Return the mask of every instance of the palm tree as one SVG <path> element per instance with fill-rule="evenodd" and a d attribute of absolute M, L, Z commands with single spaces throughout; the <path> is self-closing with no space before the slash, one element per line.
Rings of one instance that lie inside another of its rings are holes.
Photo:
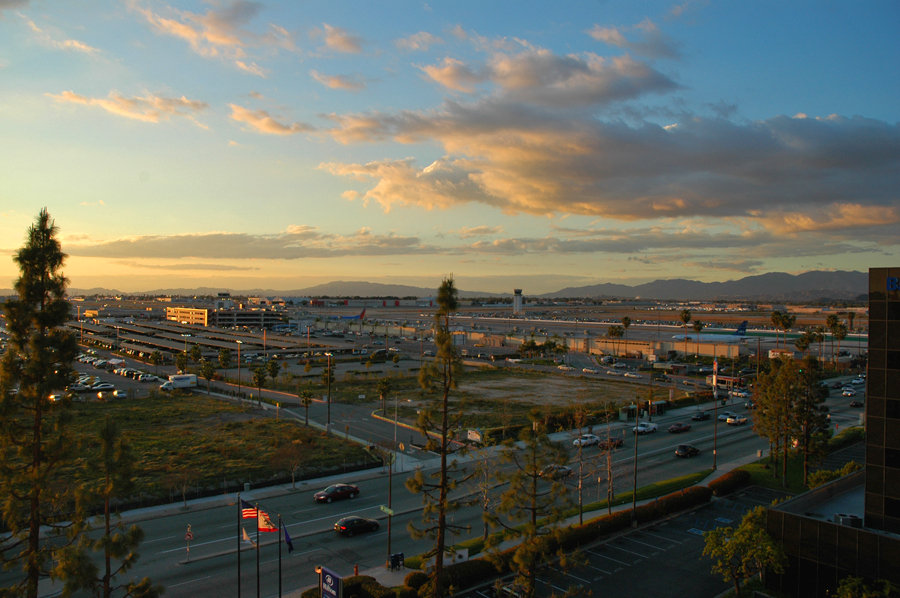
<path fill-rule="evenodd" d="M 680 313 L 680 318 L 683 324 L 683 328 L 686 329 L 687 325 L 691 320 L 691 312 L 686 309 Z M 685 348 L 684 353 L 686 357 L 687 354 L 687 335 L 685 335 Z"/>
<path fill-rule="evenodd" d="M 617 339 L 622 337 L 624 333 L 624 329 L 618 325 L 613 325 L 608 327 L 607 332 L 607 336 L 612 339 Z M 617 341 L 614 345 L 614 351 L 617 358 L 618 356 L 618 345 Z"/>
<path fill-rule="evenodd" d="M 840 345 L 841 341 L 845 339 L 847 335 L 847 326 L 840 321 L 832 332 L 834 340 L 838 341 L 837 342 L 837 355 L 841 354 L 840 353 Z M 837 366 L 837 357 L 835 357 L 834 365 L 836 370 Z"/>
<path fill-rule="evenodd" d="M 387 394 L 391 392 L 391 380 L 387 377 L 382 377 L 378 382 L 376 387 L 381 403 L 381 407 L 382 415 L 385 415 L 385 403 Z"/>
<path fill-rule="evenodd" d="M 774 310 L 771 315 L 771 321 L 773 326 L 776 330 L 776 349 L 779 345 L 778 330 L 782 329 L 784 315 L 780 310 Z"/>
<path fill-rule="evenodd" d="M 784 336 L 784 342 L 786 346 L 786 336 L 788 331 L 795 325 L 797 317 L 794 315 L 787 313 L 783 313 L 782 316 L 781 323 L 783 328 Z"/>
<path fill-rule="evenodd" d="M 300 389 L 298 384 L 298 395 L 301 406 L 305 408 L 305 424 L 308 428 L 309 424 L 309 415 L 308 417 L 309 407 L 313 400 L 312 392 L 307 389 Z"/>
<path fill-rule="evenodd" d="M 692 327 L 696 334 L 695 341 L 695 352 L 699 355 L 699 349 L 700 333 L 706 324 L 698 320 L 694 320 Z"/>
<path fill-rule="evenodd" d="M 627 316 L 624 316 L 621 321 L 623 330 L 623 334 L 625 347 L 625 351 L 626 357 L 628 354 L 627 331 L 631 324 L 631 318 Z"/>
<path fill-rule="evenodd" d="M 832 358 L 831 360 L 833 364 L 835 363 L 834 342 L 834 338 L 835 332 L 837 327 L 840 322 L 839 318 L 837 314 L 829 314 L 826 318 L 825 326 L 828 331 L 831 335 L 831 348 Z"/>

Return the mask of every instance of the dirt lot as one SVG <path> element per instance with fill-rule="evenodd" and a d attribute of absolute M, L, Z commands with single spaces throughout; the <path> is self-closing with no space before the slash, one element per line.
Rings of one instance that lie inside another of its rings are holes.
<path fill-rule="evenodd" d="M 490 402 L 510 401 L 516 403 L 541 406 L 549 404 L 558 405 L 572 405 L 579 402 L 591 403 L 613 401 L 617 403 L 633 401 L 638 392 L 644 397 L 647 391 L 646 387 L 618 382 L 591 380 L 551 374 L 540 376 L 524 376 L 512 374 L 508 376 L 470 382 L 464 377 L 457 390 L 474 399 Z"/>

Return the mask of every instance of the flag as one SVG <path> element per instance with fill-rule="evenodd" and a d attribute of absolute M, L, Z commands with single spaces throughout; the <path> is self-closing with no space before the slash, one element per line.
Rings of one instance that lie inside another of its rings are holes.
<path fill-rule="evenodd" d="M 267 513 L 261 510 L 258 510 L 258 530 L 262 532 L 274 532 L 278 531 L 278 527 L 273 523 Z"/>
<path fill-rule="evenodd" d="M 289 554 L 290 553 L 294 550 L 294 548 L 293 543 L 291 538 L 288 533 L 287 527 L 284 527 L 284 540 L 287 546 Z"/>
<path fill-rule="evenodd" d="M 256 545 L 250 537 L 245 529 L 242 526 L 242 540 L 247 543 L 255 547 Z"/>
<path fill-rule="evenodd" d="M 251 504 L 241 499 L 242 518 L 247 519 L 257 518 L 258 509 Z"/>

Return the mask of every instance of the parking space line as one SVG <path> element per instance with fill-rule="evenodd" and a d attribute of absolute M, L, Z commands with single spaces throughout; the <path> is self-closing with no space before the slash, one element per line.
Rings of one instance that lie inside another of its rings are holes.
<path fill-rule="evenodd" d="M 535 580 L 538 582 L 548 586 L 553 589 L 563 593 L 567 591 L 565 590 L 567 589 L 559 587 L 549 581 L 544 580 L 536 577 Z"/>
<path fill-rule="evenodd" d="M 608 575 L 612 574 L 611 573 L 611 572 L 595 566 L 591 563 L 588 563 L 584 566 L 588 566 L 587 567 Z"/>
<path fill-rule="evenodd" d="M 609 546 L 612 547 L 612 548 L 632 554 L 637 556 L 642 559 L 647 558 L 644 554 L 631 551 L 627 549 L 612 545 Z"/>
<path fill-rule="evenodd" d="M 661 540 L 670 542 L 676 545 L 680 544 L 684 541 L 681 541 L 657 534 L 652 533 L 643 531 L 648 535 Z"/>
<path fill-rule="evenodd" d="M 591 581 L 584 579 L 570 573 L 566 575 L 568 576 L 566 577 L 570 577 L 582 583 L 586 584 L 590 584 L 592 582 Z"/>
<path fill-rule="evenodd" d="M 639 540 L 634 539 L 629 536 L 625 536 L 623 539 L 640 544 L 647 547 L 654 549 L 658 551 L 660 548 L 658 545 L 646 543 Z"/>
<path fill-rule="evenodd" d="M 607 556 L 602 554 L 591 551 L 585 551 L 589 553 L 596 556 L 602 558 L 612 561 L 624 566 L 630 566 L 634 563 L 630 563 L 618 560 L 612 557 Z"/>

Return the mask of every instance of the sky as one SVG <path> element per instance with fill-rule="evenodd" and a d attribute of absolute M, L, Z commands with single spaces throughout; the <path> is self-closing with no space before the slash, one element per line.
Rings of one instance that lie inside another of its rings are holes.
<path fill-rule="evenodd" d="M 13 258 L 42 207 L 54 218 L 67 259 L 63 270 L 72 287 L 141 292 L 164 288 L 299 289 L 338 280 L 436 287 L 449 275 L 462 290 L 535 294 L 602 282 L 634 284 L 671 277 L 720 282 L 773 271 L 858 270 L 900 264 L 900 35 L 900 4 L 894 0 L 853 2 L 821 0 L 675 1 L 319 1 L 0 0 L 0 288 L 11 288 L 19 270 Z"/>

